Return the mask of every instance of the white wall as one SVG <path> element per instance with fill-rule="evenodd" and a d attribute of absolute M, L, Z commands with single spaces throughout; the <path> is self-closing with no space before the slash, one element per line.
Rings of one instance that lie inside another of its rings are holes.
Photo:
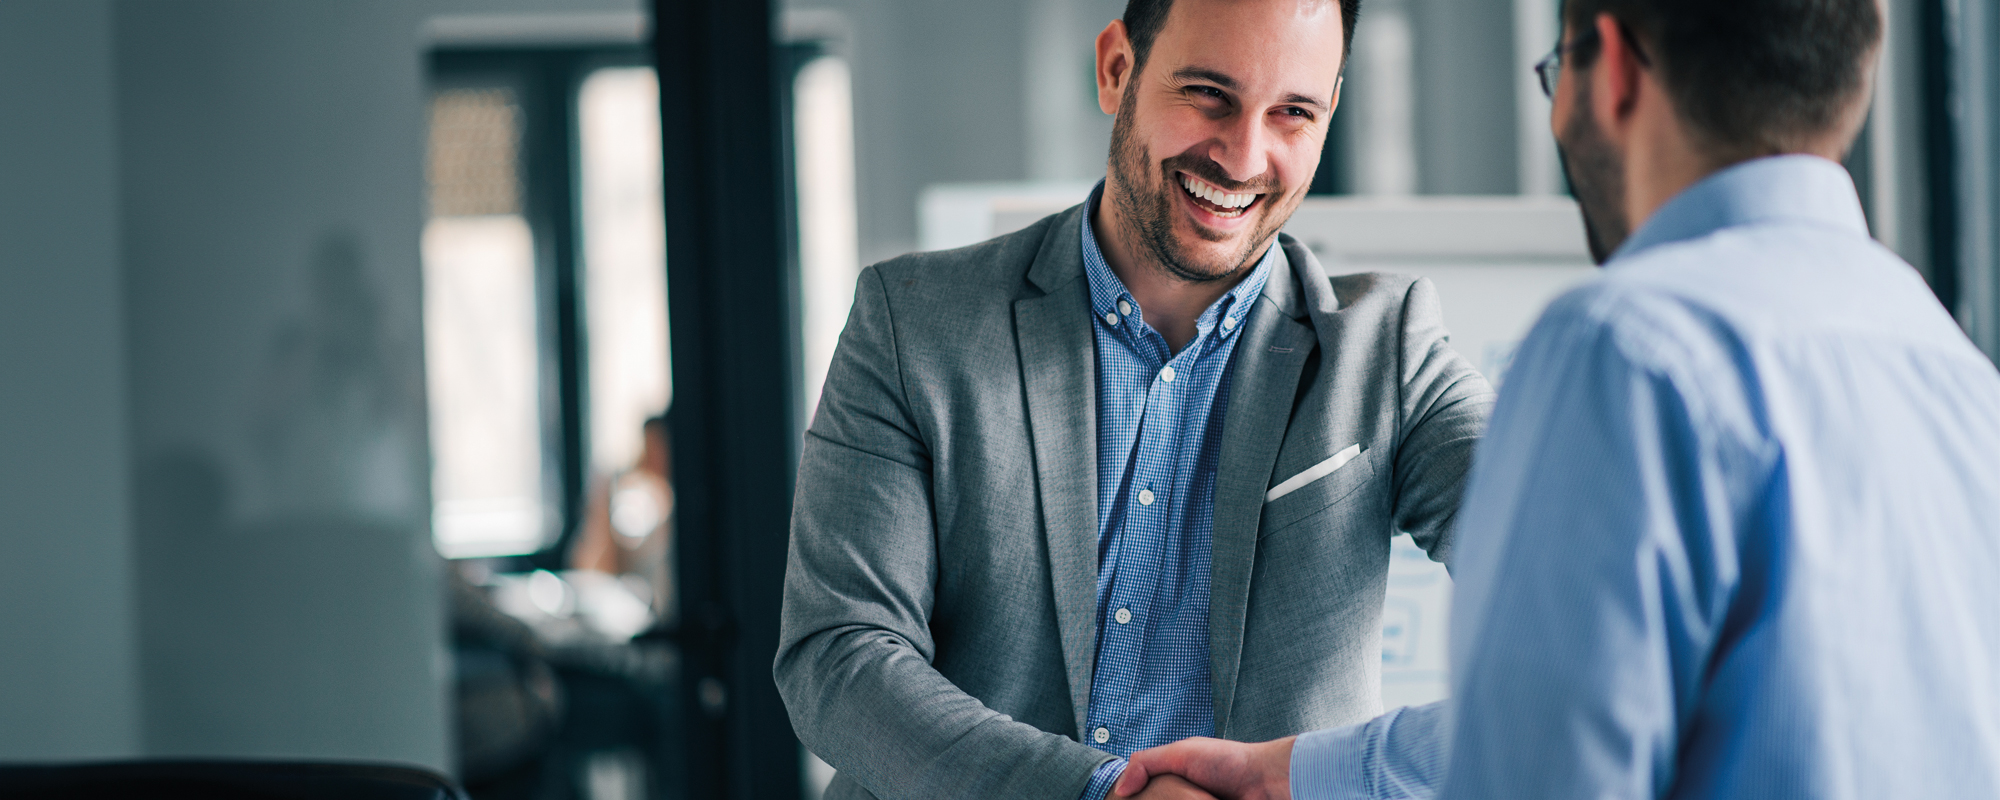
<path fill-rule="evenodd" d="M 1414 30 L 1416 128 L 1419 192 L 1423 194 L 1456 195 L 1514 194 L 1520 186 L 1516 92 L 1518 61 L 1515 52 L 1514 0 L 1409 0 Z M 1368 4 L 1364 1 L 1356 36 L 1368 35 Z"/>
<path fill-rule="evenodd" d="M 132 376 L 146 751 L 155 755 L 308 756 L 409 761 L 441 767 L 447 763 L 447 661 L 438 556 L 431 549 L 420 304 L 425 21 L 437 13 L 634 10 L 634 2 L 270 2 L 183 0 L 121 3 L 117 17 L 120 140 L 125 160 L 124 239 Z"/>
<path fill-rule="evenodd" d="M 8 0 L 0 10 L 0 380 L 0 761 L 156 756 L 358 758 L 447 767 L 448 670 L 440 560 L 430 547 L 418 246 L 422 212 L 425 22 L 440 15 L 638 11 L 638 0 L 382 0 L 332 3 L 307 0 Z"/>
<path fill-rule="evenodd" d="M 914 250 L 916 239 L 916 198 L 924 186 L 938 182 L 1022 179 L 1026 174 L 1029 121 L 1023 111 L 1029 94 L 1023 89 L 1025 37 L 1030 22 L 1026 0 L 789 0 L 781 5 L 795 9 L 830 9 L 843 15 L 853 36 L 844 45 L 852 64 L 861 262 L 870 263 Z"/>
<path fill-rule="evenodd" d="M 124 757 L 138 751 L 136 626 L 133 617 L 126 456 L 127 412 L 122 364 L 123 326 L 119 302 L 117 170 L 109 3 L 104 0 L 12 0 L 0 4 L 0 170 L 0 759 Z"/>
<path fill-rule="evenodd" d="M 133 442 L 146 750 L 152 755 L 318 757 L 400 760 L 440 766 L 446 762 L 443 626 L 437 557 L 428 552 L 428 503 L 417 254 L 422 174 L 421 71 L 411 18 L 374 6 L 344 3 L 191 1 L 122 3 L 117 20 L 126 276 L 134 418 Z"/>

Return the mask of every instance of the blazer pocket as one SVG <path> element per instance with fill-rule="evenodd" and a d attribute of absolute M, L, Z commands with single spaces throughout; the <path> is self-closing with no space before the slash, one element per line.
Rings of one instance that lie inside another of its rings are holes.
<path fill-rule="evenodd" d="M 1345 499 L 1375 478 L 1377 450 L 1359 450 L 1357 445 L 1280 483 L 1268 491 L 1260 525 L 1260 538 L 1325 509 Z"/>

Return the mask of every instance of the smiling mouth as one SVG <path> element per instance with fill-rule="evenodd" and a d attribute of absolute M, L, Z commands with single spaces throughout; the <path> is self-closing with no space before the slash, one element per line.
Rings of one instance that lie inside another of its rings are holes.
<path fill-rule="evenodd" d="M 1248 193 L 1232 193 L 1181 172 L 1179 176 L 1182 189 L 1192 202 L 1209 213 L 1225 219 L 1240 217 L 1264 198 L 1264 194 Z"/>

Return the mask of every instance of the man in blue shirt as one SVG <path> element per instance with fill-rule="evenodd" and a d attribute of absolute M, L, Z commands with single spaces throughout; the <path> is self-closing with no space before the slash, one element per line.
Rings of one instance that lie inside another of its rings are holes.
<path fill-rule="evenodd" d="M 1862 123 L 1882 22 L 1876 0 L 1568 0 L 1565 43 L 1539 70 L 1556 101 L 1553 123 L 1605 275 L 1553 303 L 1521 348 L 1478 456 L 1460 524 L 1453 623 L 1453 699 L 1355 725 L 1252 746 L 1198 739 L 1136 755 L 1119 791 L 1172 772 L 1228 797 L 1671 798 L 1998 798 L 2000 787 L 2000 378 L 1907 265 L 1870 239 L 1852 183 L 1837 163 Z"/>

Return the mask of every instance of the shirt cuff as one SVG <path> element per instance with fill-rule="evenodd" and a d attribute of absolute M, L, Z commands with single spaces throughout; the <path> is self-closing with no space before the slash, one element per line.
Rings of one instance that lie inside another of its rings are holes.
<path fill-rule="evenodd" d="M 1105 800 L 1129 762 L 1125 758 L 1115 758 L 1099 765 L 1092 775 L 1090 781 L 1081 796 L 1081 800 Z"/>
<path fill-rule="evenodd" d="M 1308 733 L 1297 738 L 1292 751 L 1290 785 L 1294 800 L 1427 800 L 1437 794 L 1446 764 L 1445 709 L 1443 702 L 1417 707 L 1399 708 L 1366 723 Z"/>

